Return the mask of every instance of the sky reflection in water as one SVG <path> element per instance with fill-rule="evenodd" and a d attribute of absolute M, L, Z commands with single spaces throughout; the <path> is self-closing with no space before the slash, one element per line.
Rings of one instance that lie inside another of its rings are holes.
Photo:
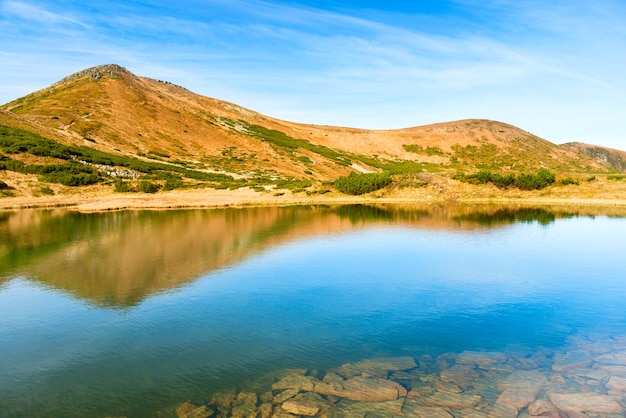
<path fill-rule="evenodd" d="M 44 410 L 51 416 L 102 416 L 106 414 L 148 416 L 191 398 L 202 399 L 219 388 L 242 387 L 266 372 L 289 367 L 323 369 L 369 357 L 432 354 L 477 349 L 502 350 L 513 345 L 530 347 L 562 345 L 569 335 L 592 332 L 610 336 L 626 329 L 623 301 L 626 295 L 620 247 L 626 228 L 626 219 L 566 214 L 550 211 L 525 212 L 484 208 L 479 215 L 467 209 L 431 208 L 304 207 L 167 212 L 139 212 L 86 215 L 44 212 L 14 214 L 0 222 L 0 352 L 4 353 L 0 366 L 0 410 L 20 417 Z"/>

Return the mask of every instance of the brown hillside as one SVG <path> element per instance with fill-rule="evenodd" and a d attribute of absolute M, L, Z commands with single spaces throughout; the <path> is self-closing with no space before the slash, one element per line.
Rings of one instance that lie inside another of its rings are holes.
<path fill-rule="evenodd" d="M 561 144 L 561 148 L 573 151 L 589 157 L 603 165 L 610 165 L 614 170 L 622 172 L 626 170 L 626 152 L 610 148 L 578 142 L 572 142 L 572 143 Z"/>
<path fill-rule="evenodd" d="M 292 176 L 299 178 L 333 179 L 353 171 L 374 171 L 384 168 L 386 164 L 405 160 L 420 164 L 427 170 L 472 171 L 481 168 L 516 171 L 533 170 L 544 167 L 563 172 L 604 171 L 614 168 L 610 162 L 597 159 L 570 147 L 560 147 L 511 125 L 487 120 L 466 120 L 395 130 L 368 130 L 300 124 L 274 119 L 230 103 L 201 96 L 174 84 L 134 75 L 118 65 L 104 65 L 78 72 L 49 87 L 4 105 L 0 122 L 36 132 L 44 136 L 76 145 L 84 145 L 105 151 L 186 164 L 197 169 L 232 173 L 239 176 L 260 175 Z"/>

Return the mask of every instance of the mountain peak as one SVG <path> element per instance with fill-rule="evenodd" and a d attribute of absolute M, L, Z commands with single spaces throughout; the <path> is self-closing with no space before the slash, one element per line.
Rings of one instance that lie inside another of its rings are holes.
<path fill-rule="evenodd" d="M 64 82 L 84 78 L 88 78 L 91 82 L 105 78 L 114 79 L 122 79 L 129 76 L 134 77 L 132 73 L 122 66 L 115 64 L 105 64 L 103 65 L 96 66 L 74 73 L 60 81 Z"/>

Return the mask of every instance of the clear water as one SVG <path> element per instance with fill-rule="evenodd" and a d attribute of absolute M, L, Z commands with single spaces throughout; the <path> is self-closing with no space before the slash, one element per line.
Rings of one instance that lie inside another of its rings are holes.
<path fill-rule="evenodd" d="M 476 350 L 534 349 L 564 346 L 569 337 L 583 334 L 606 338 L 626 335 L 626 277 L 623 260 L 626 219 L 619 211 L 534 209 L 347 206 L 231 209 L 203 211 L 131 212 L 84 214 L 59 211 L 0 212 L 0 417 L 172 416 L 175 406 L 188 400 L 203 402 L 215 391 L 232 388 L 262 390 L 259 377 L 284 368 L 329 369 L 347 362 L 382 356 L 417 356 Z"/>

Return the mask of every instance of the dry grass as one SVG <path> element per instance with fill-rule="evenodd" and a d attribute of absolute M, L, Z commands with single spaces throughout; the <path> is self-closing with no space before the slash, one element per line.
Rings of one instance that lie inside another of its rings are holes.
<path fill-rule="evenodd" d="M 324 194 L 309 195 L 287 191 L 280 195 L 272 192 L 257 192 L 248 188 L 233 190 L 198 189 L 190 190 L 177 190 L 152 194 L 128 194 L 114 193 L 111 186 L 99 185 L 77 188 L 54 185 L 55 195 L 44 195 L 38 191 L 46 184 L 38 183 L 32 176 L 18 175 L 17 185 L 23 194 L 15 197 L 0 197 L 0 209 L 59 207 L 63 206 L 82 211 L 97 211 L 129 209 L 213 208 L 217 207 L 310 204 L 373 203 L 418 203 L 422 204 L 489 203 L 542 204 L 608 206 L 626 206 L 626 180 L 610 180 L 605 176 L 599 176 L 593 181 L 583 181 L 578 185 L 555 185 L 538 191 L 522 191 L 514 188 L 503 190 L 491 185 L 473 185 L 461 182 L 440 174 L 422 175 L 427 184 L 421 187 L 390 187 L 362 196 L 347 196 L 334 191 Z M 0 172 L 0 179 L 15 186 L 16 178 L 6 179 L 6 173 Z"/>

